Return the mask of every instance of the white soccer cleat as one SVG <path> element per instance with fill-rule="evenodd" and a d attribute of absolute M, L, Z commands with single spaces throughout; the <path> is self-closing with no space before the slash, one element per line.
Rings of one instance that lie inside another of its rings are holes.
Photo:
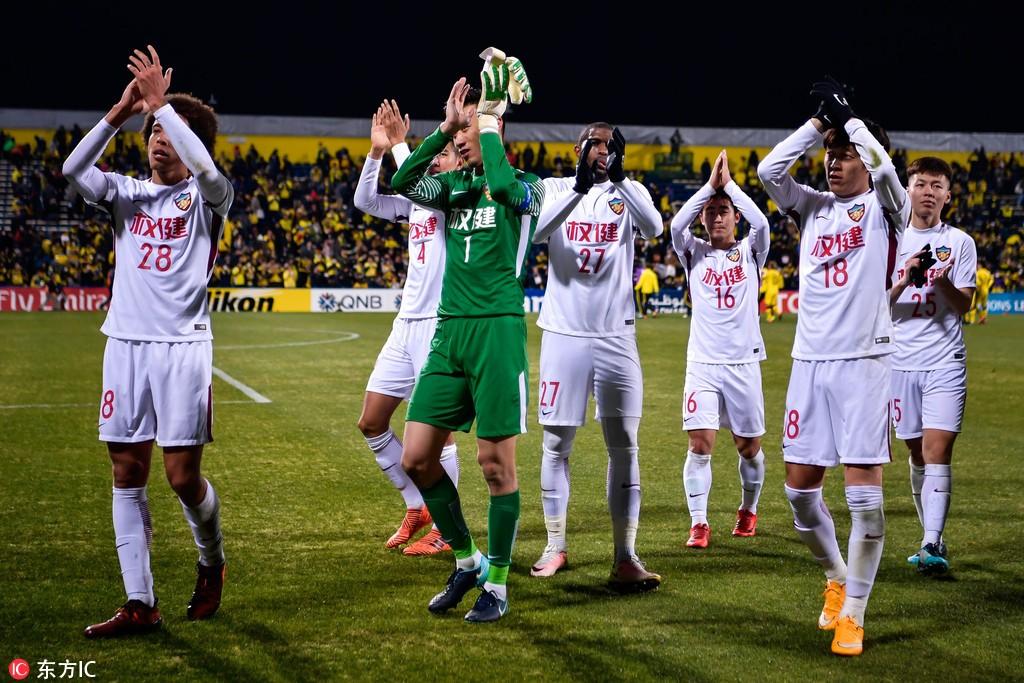
<path fill-rule="evenodd" d="M 550 577 L 563 568 L 567 567 L 567 554 L 564 549 L 560 549 L 552 545 L 548 545 L 538 560 L 532 567 L 530 572 L 531 576 L 538 577 Z"/>

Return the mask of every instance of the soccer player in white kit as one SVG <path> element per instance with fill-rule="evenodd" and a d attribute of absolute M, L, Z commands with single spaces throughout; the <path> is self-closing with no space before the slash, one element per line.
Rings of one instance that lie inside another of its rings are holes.
<path fill-rule="evenodd" d="M 626 178 L 622 166 L 626 143 L 621 132 L 602 121 L 584 127 L 575 149 L 579 159 L 575 178 L 545 178 L 546 197 L 533 242 L 548 241 L 549 270 L 544 302 L 537 324 L 543 331 L 540 362 L 539 423 L 544 427 L 541 475 L 542 499 L 548 538 L 546 549 L 530 571 L 532 576 L 551 576 L 567 564 L 566 519 L 570 491 L 569 460 L 577 427 L 584 425 L 589 395 L 594 395 L 608 453 L 607 500 L 612 519 L 615 554 L 609 585 L 618 590 L 653 590 L 660 585 L 660 576 L 648 571 L 636 555 L 635 543 L 641 499 L 638 457 L 638 428 L 642 411 L 643 381 L 635 334 L 632 275 L 634 230 L 650 240 L 663 232 L 662 218 L 642 184 Z"/>
<path fill-rule="evenodd" d="M 197 584 L 186 613 L 191 620 L 211 617 L 220 605 L 225 566 L 217 493 L 199 471 L 204 445 L 212 440 L 212 338 L 206 288 L 213 267 L 222 226 L 235 194 L 231 184 L 216 168 L 211 153 L 218 125 L 213 110 L 189 95 L 166 95 L 172 70 L 164 71 L 152 45 L 147 54 L 135 49 L 129 68 L 134 78 L 118 102 L 69 155 L 62 172 L 86 201 L 111 213 L 116 262 L 112 297 L 102 331 L 106 336 L 98 438 L 106 442 L 113 467 L 113 519 L 118 557 L 128 600 L 110 620 L 87 627 L 84 634 L 92 639 L 153 631 L 161 626 L 150 566 L 151 523 L 146 490 L 154 440 L 162 448 L 167 479 L 178 496 L 199 551 Z M 94 166 L 117 131 L 132 115 L 146 112 L 144 134 L 152 176 L 144 181 L 100 170 Z"/>
<path fill-rule="evenodd" d="M 712 481 L 711 456 L 720 422 L 730 429 L 739 455 L 739 471 L 742 495 L 732 535 L 746 537 L 756 535 L 757 505 L 764 479 L 764 456 L 760 443 L 765 430 L 760 362 L 767 358 L 759 326 L 760 272 L 766 261 L 770 243 L 768 219 L 731 178 L 725 149 L 718 157 L 709 180 L 686 202 L 671 222 L 672 244 L 686 272 L 693 308 L 689 337 L 683 399 L 683 427 L 689 434 L 688 452 L 683 468 L 684 492 L 692 523 L 686 547 L 707 548 L 711 534 L 706 512 Z M 750 222 L 749 235 L 737 242 L 735 232 L 740 214 Z M 689 229 L 699 214 L 709 239 L 696 238 Z"/>
<path fill-rule="evenodd" d="M 967 233 L 940 220 L 943 209 L 951 200 L 952 170 L 947 162 L 935 157 L 922 157 L 912 162 L 907 170 L 911 214 L 910 225 L 901 241 L 899 262 L 904 264 L 890 293 L 897 348 L 892 358 L 892 412 L 897 438 L 904 440 L 909 450 L 912 494 L 924 534 L 920 550 L 907 558 L 923 574 L 943 574 L 950 568 L 943 533 L 951 499 L 951 461 L 954 442 L 960 430 L 966 401 L 966 352 L 962 329 L 962 317 L 970 308 L 975 288 L 977 257 L 975 241 Z M 932 255 L 930 265 L 921 262 L 926 249 Z"/>
<path fill-rule="evenodd" d="M 863 649 L 864 612 L 881 556 L 885 530 L 882 487 L 882 465 L 890 461 L 888 402 L 890 378 L 889 356 L 894 350 L 888 295 L 900 237 L 908 219 L 909 201 L 885 148 L 884 130 L 873 134 L 865 122 L 854 116 L 841 85 L 831 79 L 817 83 L 811 93 L 822 99 L 816 115 L 774 148 L 758 167 L 758 174 L 769 196 L 801 226 L 799 273 L 799 309 L 783 429 L 783 453 L 786 466 L 786 493 L 792 507 L 796 530 L 826 573 L 825 604 L 818 621 L 819 629 L 835 631 L 831 651 L 841 655 L 859 655 Z M 833 521 L 821 495 L 826 468 L 844 464 L 845 492 L 852 522 L 846 566 L 837 542 Z M 823 142 L 830 193 L 799 185 L 788 172 L 793 164 L 814 146 Z"/>
<path fill-rule="evenodd" d="M 445 213 L 419 206 L 401 195 L 378 195 L 378 177 L 384 152 L 391 151 L 399 167 L 411 153 L 405 139 L 409 129 L 408 117 L 403 118 L 395 101 L 384 101 L 373 116 L 371 128 L 371 150 L 364 163 L 354 197 L 355 208 L 383 220 L 407 222 L 409 226 L 407 271 L 400 310 L 394 321 L 391 334 L 379 354 L 368 382 L 358 426 L 381 469 L 402 496 L 406 505 L 406 513 L 397 530 L 385 543 L 385 548 L 396 548 L 406 543 L 420 530 L 431 525 L 432 520 L 419 491 L 401 467 L 402 443 L 390 427 L 390 418 L 402 401 L 410 397 L 434 336 L 445 261 Z M 450 550 L 435 526 L 426 535 L 403 549 L 403 553 L 412 556 L 429 555 Z M 435 157 L 428 173 L 433 174 L 457 169 L 461 161 L 453 146 L 449 146 Z M 456 487 L 459 479 L 459 463 L 454 440 L 450 437 L 442 452 L 441 463 Z"/>

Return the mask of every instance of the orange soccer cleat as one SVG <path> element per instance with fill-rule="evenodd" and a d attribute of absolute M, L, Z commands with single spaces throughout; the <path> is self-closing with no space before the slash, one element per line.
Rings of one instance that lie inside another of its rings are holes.
<path fill-rule="evenodd" d="M 432 519 L 426 505 L 419 508 L 411 508 L 407 509 L 404 519 L 397 530 L 385 543 L 385 547 L 389 549 L 393 549 L 406 543 L 420 530 L 432 524 Z"/>
<path fill-rule="evenodd" d="M 839 615 L 845 601 L 846 587 L 844 583 L 840 583 L 836 581 L 827 580 L 825 590 L 823 591 L 824 605 L 818 621 L 818 627 L 822 630 L 835 630 Z"/>
<path fill-rule="evenodd" d="M 403 554 L 407 556 L 425 556 L 437 554 L 451 550 L 450 546 L 444 541 L 439 530 L 433 529 L 425 535 L 402 550 Z"/>
<path fill-rule="evenodd" d="M 846 656 L 856 656 L 862 654 L 864 630 L 851 615 L 837 620 L 831 649 L 834 654 Z"/>

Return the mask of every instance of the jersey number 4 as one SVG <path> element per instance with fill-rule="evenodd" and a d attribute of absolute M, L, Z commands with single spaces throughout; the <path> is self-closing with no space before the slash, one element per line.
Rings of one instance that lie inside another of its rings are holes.
<path fill-rule="evenodd" d="M 139 246 L 143 252 L 143 258 L 137 268 L 150 271 L 154 266 L 158 272 L 165 272 L 170 269 L 172 261 L 171 258 L 171 248 L 167 245 L 160 245 L 155 249 L 156 255 L 151 266 L 149 262 L 154 250 L 153 244 L 143 243 Z"/>

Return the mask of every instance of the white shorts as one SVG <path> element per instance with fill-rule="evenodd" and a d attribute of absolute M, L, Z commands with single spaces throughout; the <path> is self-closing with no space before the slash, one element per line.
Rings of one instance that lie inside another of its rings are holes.
<path fill-rule="evenodd" d="M 764 407 L 760 363 L 756 362 L 731 365 L 688 362 L 686 368 L 683 402 L 683 429 L 687 431 L 701 429 L 718 430 L 720 426 L 731 430 L 734 435 L 749 438 L 762 436 L 765 432 Z"/>
<path fill-rule="evenodd" d="M 783 455 L 786 462 L 827 467 L 843 464 L 877 465 L 891 462 L 889 418 L 890 361 L 888 355 L 857 359 L 821 361 L 794 360 L 787 394 L 783 428 Z"/>
<path fill-rule="evenodd" d="M 378 356 L 373 370 L 367 383 L 366 391 L 406 399 L 410 397 L 418 377 L 427 357 L 437 324 L 437 317 L 418 319 L 410 319 L 396 318 L 393 323 L 392 330 Z"/>
<path fill-rule="evenodd" d="M 921 437 L 924 429 L 935 429 L 960 433 L 967 395 L 966 366 L 956 365 L 925 371 L 892 370 L 892 416 L 897 438 L 904 440 Z"/>
<path fill-rule="evenodd" d="M 542 336 L 538 411 L 540 424 L 555 426 L 583 426 L 585 422 L 588 399 L 592 393 L 597 403 L 595 417 L 598 421 L 604 417 L 642 417 L 643 381 L 635 335 L 614 336 L 605 338 L 573 336 L 544 331 Z"/>
<path fill-rule="evenodd" d="M 99 440 L 109 442 L 136 443 L 155 439 L 160 447 L 193 446 L 212 442 L 212 342 L 208 340 L 188 342 L 157 342 L 135 341 L 107 338 L 103 361 L 103 385 L 100 403 Z"/>

